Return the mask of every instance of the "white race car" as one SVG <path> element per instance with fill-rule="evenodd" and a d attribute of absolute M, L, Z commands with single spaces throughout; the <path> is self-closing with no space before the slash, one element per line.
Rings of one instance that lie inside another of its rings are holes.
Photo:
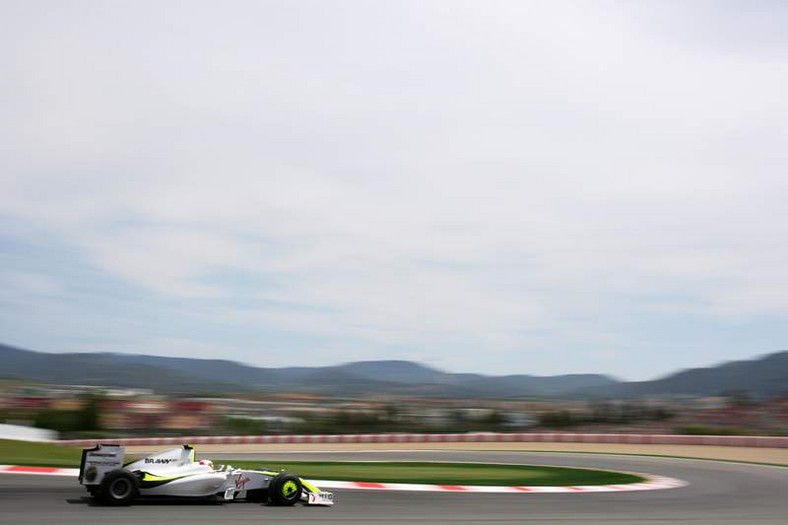
<path fill-rule="evenodd" d="M 230 466 L 214 467 L 211 461 L 195 461 L 195 449 L 189 445 L 164 451 L 124 464 L 125 450 L 124 446 L 100 444 L 91 449 L 83 450 L 78 481 L 98 500 L 109 505 L 129 505 L 138 497 L 158 496 L 192 498 L 207 498 L 218 497 L 225 501 L 269 502 L 274 505 L 290 506 L 300 502 L 309 505 L 333 505 L 333 495 L 329 492 L 324 492 L 307 481 L 291 473 L 257 470 L 236 469 Z"/>

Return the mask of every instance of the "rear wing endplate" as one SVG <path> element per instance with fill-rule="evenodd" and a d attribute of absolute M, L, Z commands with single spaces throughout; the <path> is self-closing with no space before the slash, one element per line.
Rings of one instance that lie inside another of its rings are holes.
<path fill-rule="evenodd" d="M 105 475 L 110 471 L 122 468 L 125 455 L 125 447 L 119 445 L 97 444 L 93 449 L 83 449 L 79 475 L 79 482 L 84 485 L 96 485 L 100 484 Z"/>

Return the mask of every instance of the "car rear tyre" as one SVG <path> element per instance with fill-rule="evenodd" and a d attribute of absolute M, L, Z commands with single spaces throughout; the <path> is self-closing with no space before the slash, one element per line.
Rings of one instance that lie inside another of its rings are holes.
<path fill-rule="evenodd" d="M 105 504 L 115 506 L 125 506 L 131 504 L 134 499 L 138 496 L 138 478 L 126 470 L 118 469 L 107 473 L 101 482 L 97 494 L 98 498 Z"/>
<path fill-rule="evenodd" d="M 279 506 L 291 506 L 300 501 L 303 490 L 300 480 L 295 474 L 284 472 L 277 475 L 272 481 L 269 488 L 269 499 L 271 504 Z"/>

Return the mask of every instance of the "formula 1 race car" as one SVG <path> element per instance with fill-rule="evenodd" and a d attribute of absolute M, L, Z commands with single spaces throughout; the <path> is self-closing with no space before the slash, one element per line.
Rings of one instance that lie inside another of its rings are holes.
<path fill-rule="evenodd" d="M 102 503 L 115 506 L 129 505 L 138 497 L 151 497 L 156 496 L 190 498 L 212 498 L 227 501 L 267 502 L 274 505 L 290 506 L 300 502 L 309 505 L 333 505 L 333 495 L 329 492 L 324 492 L 307 481 L 291 473 L 260 470 L 237 469 L 230 466 L 214 467 L 210 460 L 195 461 L 195 449 L 189 445 L 164 451 L 124 464 L 125 450 L 124 446 L 100 444 L 91 449 L 83 450 L 78 481 L 86 487 L 89 493 Z"/>

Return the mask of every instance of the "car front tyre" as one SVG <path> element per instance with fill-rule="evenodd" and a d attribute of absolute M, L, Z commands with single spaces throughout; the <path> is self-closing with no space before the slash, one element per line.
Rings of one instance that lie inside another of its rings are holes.
<path fill-rule="evenodd" d="M 269 500 L 271 504 L 279 506 L 291 506 L 300 501 L 303 489 L 300 479 L 292 473 L 282 472 L 275 477 L 272 481 L 269 488 Z"/>

